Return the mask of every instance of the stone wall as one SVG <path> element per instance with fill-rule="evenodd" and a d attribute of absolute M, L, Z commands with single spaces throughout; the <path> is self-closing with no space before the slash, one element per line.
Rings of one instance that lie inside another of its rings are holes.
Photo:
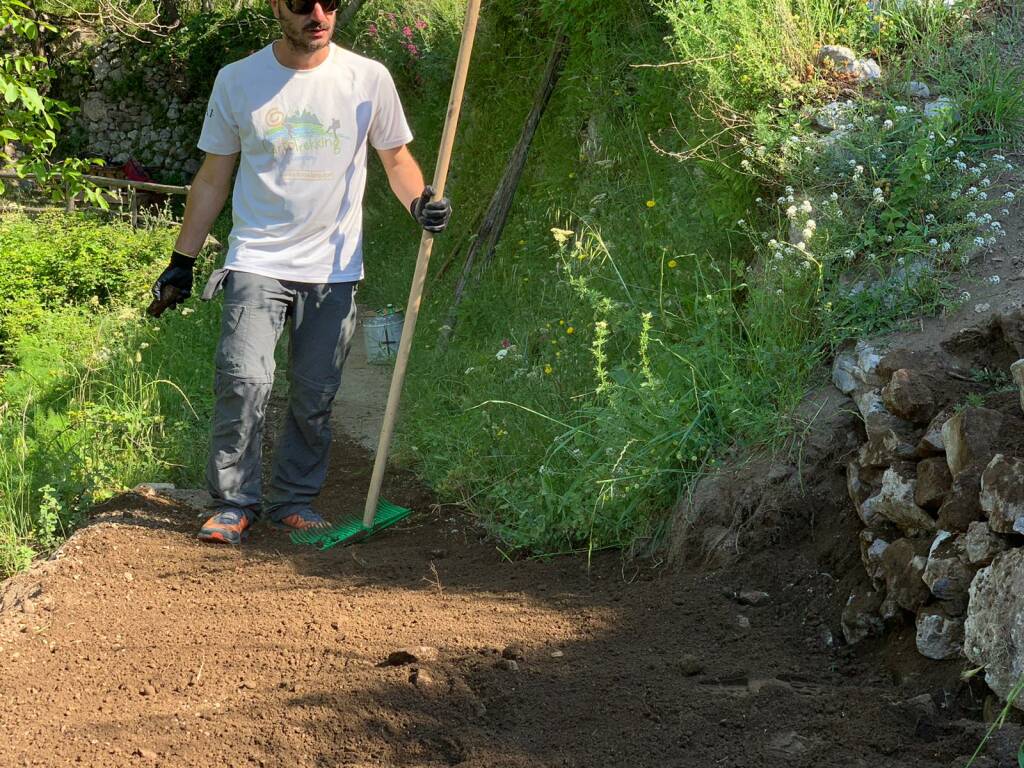
<path fill-rule="evenodd" d="M 126 64 L 132 58 L 134 41 L 109 38 L 88 48 L 87 69 L 62 74 L 61 97 L 80 109 L 65 137 L 75 144 L 77 155 L 102 157 L 109 166 L 117 167 L 132 159 L 142 165 L 154 179 L 170 182 L 189 182 L 199 166 L 203 154 L 194 146 L 201 127 L 207 98 L 189 100 L 172 87 L 179 79 L 174 73 L 155 71 L 139 74 L 132 72 Z"/>

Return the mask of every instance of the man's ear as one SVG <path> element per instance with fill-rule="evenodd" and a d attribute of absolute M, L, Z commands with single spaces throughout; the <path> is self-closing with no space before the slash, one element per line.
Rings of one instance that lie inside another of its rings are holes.
<path fill-rule="evenodd" d="M 270 0 L 270 5 L 275 19 L 280 20 L 279 0 Z"/>

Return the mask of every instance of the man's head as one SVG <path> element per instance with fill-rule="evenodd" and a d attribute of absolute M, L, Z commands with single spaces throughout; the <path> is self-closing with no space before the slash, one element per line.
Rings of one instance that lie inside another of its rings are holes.
<path fill-rule="evenodd" d="M 296 53 L 311 54 L 328 46 L 334 30 L 338 0 L 271 0 L 271 5 L 275 16 L 280 22 L 283 38 Z"/>

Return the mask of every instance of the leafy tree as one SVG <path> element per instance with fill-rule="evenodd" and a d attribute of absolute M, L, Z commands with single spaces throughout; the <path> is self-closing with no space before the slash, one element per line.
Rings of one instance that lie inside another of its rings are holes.
<path fill-rule="evenodd" d="M 37 18 L 31 7 L 20 0 L 0 0 L 0 129 L 0 169 L 13 170 L 19 176 L 33 175 L 54 199 L 62 199 L 80 190 L 93 203 L 107 207 L 98 189 L 84 182 L 83 173 L 93 164 L 99 162 L 68 158 L 57 160 L 52 157 L 61 120 L 69 116 L 74 109 L 68 104 L 45 95 L 54 74 L 44 57 L 37 54 L 32 47 L 43 32 L 57 32 L 55 27 Z M 0 194 L 6 188 L 0 178 Z"/>

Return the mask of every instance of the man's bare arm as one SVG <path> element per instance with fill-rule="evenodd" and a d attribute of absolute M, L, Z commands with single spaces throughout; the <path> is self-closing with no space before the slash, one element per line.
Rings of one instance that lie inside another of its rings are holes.
<path fill-rule="evenodd" d="M 392 192 L 408 211 L 414 199 L 419 198 L 425 186 L 423 174 L 417 162 L 406 145 L 397 148 L 377 151 L 386 172 Z"/>
<path fill-rule="evenodd" d="M 231 184 L 238 153 L 228 155 L 206 154 L 204 161 L 193 180 L 187 200 L 183 223 L 175 245 L 175 250 L 185 255 L 194 256 L 200 251 L 231 190 Z"/>
<path fill-rule="evenodd" d="M 396 196 L 424 229 L 433 233 L 438 233 L 444 230 L 451 214 L 451 205 L 446 197 L 433 202 L 430 198 L 434 195 L 433 187 L 425 187 L 422 172 L 406 145 L 390 150 L 377 150 L 385 169 L 392 190 Z"/>

